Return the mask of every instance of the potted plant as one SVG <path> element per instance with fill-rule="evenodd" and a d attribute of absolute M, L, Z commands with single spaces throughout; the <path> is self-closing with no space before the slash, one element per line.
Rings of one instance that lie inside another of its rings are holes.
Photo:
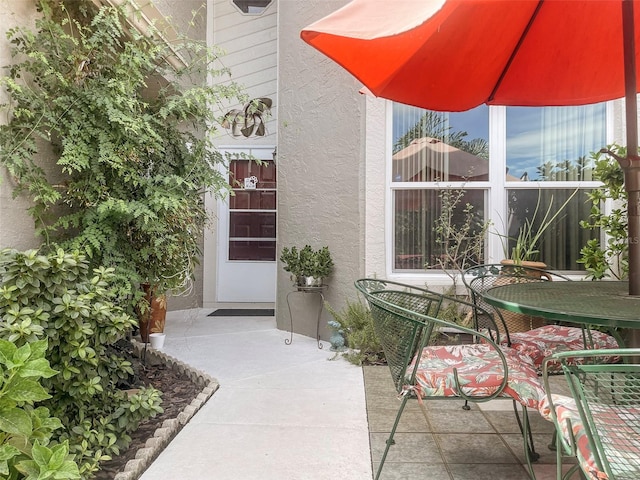
<path fill-rule="evenodd" d="M 577 188 L 565 201 L 559 208 L 555 207 L 552 195 L 542 218 L 538 220 L 541 204 L 541 196 L 539 191 L 535 208 L 532 216 L 524 217 L 523 222 L 519 229 L 516 237 L 510 237 L 501 235 L 503 239 L 503 247 L 506 258 L 500 262 L 505 265 L 518 265 L 542 269 L 547 267 L 546 263 L 539 261 L 538 257 L 539 253 L 539 244 L 545 231 L 553 225 L 571 200 L 577 194 L 578 190 Z"/>
<path fill-rule="evenodd" d="M 296 285 L 302 287 L 315 287 L 322 286 L 325 277 L 329 276 L 332 271 L 334 266 L 328 247 L 325 246 L 317 250 L 312 249 L 311 245 L 305 245 L 302 249 L 298 250 L 296 246 L 290 248 L 286 247 L 283 250 L 280 259 L 284 264 L 284 270 L 291 273 Z"/>

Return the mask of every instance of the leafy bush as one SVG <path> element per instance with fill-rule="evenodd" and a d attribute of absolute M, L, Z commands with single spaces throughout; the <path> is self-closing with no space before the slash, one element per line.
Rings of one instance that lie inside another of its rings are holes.
<path fill-rule="evenodd" d="M 11 480 L 23 478 L 36 479 L 44 478 L 65 479 L 75 479 L 80 478 L 78 467 L 69 456 L 68 442 L 49 444 L 53 431 L 63 428 L 59 419 L 50 416 L 48 408 L 40 407 L 34 408 L 34 403 L 51 398 L 39 382 L 43 378 L 49 378 L 58 373 L 50 368 L 49 363 L 44 357 L 47 347 L 47 341 L 43 340 L 25 344 L 19 348 L 9 341 L 0 339 L 0 477 Z"/>
<path fill-rule="evenodd" d="M 371 313 L 368 307 L 359 299 L 354 302 L 347 300 L 345 306 L 341 311 L 337 311 L 328 304 L 325 305 L 330 314 L 333 316 L 345 338 L 346 344 L 350 350 L 342 354 L 347 360 L 357 365 L 368 365 L 384 363 L 385 359 L 383 350 L 374 332 Z"/>
<path fill-rule="evenodd" d="M 594 179 L 603 182 L 603 186 L 594 189 L 587 195 L 592 204 L 590 217 L 589 221 L 581 221 L 581 227 L 588 229 L 598 229 L 606 235 L 606 243 L 602 243 L 599 239 L 591 239 L 581 250 L 581 257 L 578 262 L 584 264 L 589 276 L 595 279 L 610 277 L 621 279 L 628 278 L 628 233 L 627 210 L 627 194 L 624 187 L 624 174 L 616 158 L 626 156 L 626 148 L 612 144 L 606 152 L 598 152 L 591 155 L 595 162 Z M 608 215 L 603 214 L 602 206 L 607 199 L 614 201 L 614 207 Z"/>
<path fill-rule="evenodd" d="M 11 29 L 7 34 L 13 46 L 12 63 L 0 81 L 11 101 L 5 106 L 9 123 L 0 127 L 0 163 L 6 166 L 17 186 L 14 194 L 27 193 L 34 204 L 30 212 L 46 244 L 58 242 L 66 250 L 78 249 L 90 258 L 93 266 L 115 267 L 121 297 L 140 296 L 139 283 L 148 282 L 158 294 L 188 288 L 201 253 L 200 241 L 208 216 L 204 206 L 204 191 L 224 196 L 229 189 L 225 171 L 226 161 L 212 143 L 216 107 L 240 97 L 240 90 L 230 81 L 210 86 L 206 84 L 207 74 L 213 78 L 230 76 L 226 68 L 219 68 L 218 55 L 202 44 L 182 38 L 171 44 L 187 62 L 177 71 L 166 60 L 175 57 L 169 46 L 160 40 L 163 34 L 150 27 L 152 34 L 147 37 L 127 26 L 126 10 L 131 8 L 130 16 L 144 15 L 126 0 L 121 7 L 93 8 L 92 2 L 39 0 L 35 33 L 26 28 Z"/>
<path fill-rule="evenodd" d="M 50 391 L 51 398 L 41 403 L 60 419 L 66 428 L 53 434 L 58 442 L 68 441 L 69 451 L 77 456 L 82 476 L 87 477 L 98 468 L 99 461 L 117 453 L 131 441 L 128 433 L 136 429 L 140 421 L 160 412 L 160 392 L 152 388 L 144 389 L 130 398 L 117 387 L 133 373 L 131 364 L 114 353 L 109 346 L 128 335 L 136 321 L 114 302 L 115 292 L 110 283 L 113 279 L 113 269 L 98 268 L 91 272 L 87 260 L 78 253 L 66 253 L 62 250 L 44 255 L 34 250 L 23 252 L 5 249 L 0 254 L 0 337 L 20 347 L 48 338 L 47 359 L 58 374 L 43 380 L 43 386 Z"/>

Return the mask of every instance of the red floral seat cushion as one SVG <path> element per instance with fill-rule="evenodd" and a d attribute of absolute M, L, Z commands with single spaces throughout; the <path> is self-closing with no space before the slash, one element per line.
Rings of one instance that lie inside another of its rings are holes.
<path fill-rule="evenodd" d="M 563 395 L 551 394 L 552 400 L 561 433 L 567 443 L 571 445 L 571 436 L 575 439 L 576 450 L 575 455 L 583 471 L 588 473 L 589 480 L 608 480 L 607 474 L 599 469 L 596 463 L 581 419 L 574 399 Z M 629 462 L 627 465 L 634 465 L 640 462 L 640 439 L 637 432 L 624 419 L 628 417 L 637 417 L 640 413 L 640 409 L 633 407 L 612 409 L 604 405 L 591 410 L 592 415 L 605 415 L 612 427 L 607 429 L 606 437 L 601 439 L 606 450 L 617 451 L 619 456 L 622 452 Z M 548 397 L 543 397 L 539 405 L 539 411 L 543 418 L 553 422 Z M 626 469 L 624 464 L 616 464 L 613 468 L 621 473 Z M 571 424 L 571 431 L 569 431 L 568 419 Z M 623 478 L 631 478 L 623 474 Z"/>
<path fill-rule="evenodd" d="M 521 332 L 510 334 L 511 346 L 520 353 L 530 356 L 539 374 L 545 357 L 557 352 L 586 349 L 581 328 L 555 325 L 546 325 L 526 332 Z M 591 335 L 592 344 L 589 348 L 600 349 L 606 348 L 608 349 L 619 348 L 615 338 L 603 332 L 592 330 Z M 559 371 L 560 367 L 558 363 L 550 362 L 549 367 L 551 371 Z M 567 363 L 578 364 L 582 363 L 582 358 L 575 358 Z M 503 336 L 500 343 L 507 345 L 507 339 Z M 615 362 L 618 360 L 611 357 L 610 362 Z"/>
<path fill-rule="evenodd" d="M 465 395 L 483 397 L 493 394 L 499 389 L 505 374 L 502 362 L 496 350 L 489 345 L 483 344 L 471 344 L 473 345 L 432 346 L 424 348 L 420 355 L 415 387 L 406 387 L 414 390 L 418 396 L 425 397 L 433 396 L 452 397 L 459 397 L 454 372 L 456 368 L 462 391 Z M 508 347 L 503 347 L 508 369 L 508 382 L 501 395 L 511 397 L 527 407 L 538 409 L 539 399 L 545 395 L 534 366 L 530 358 Z M 407 371 L 412 372 L 416 361 L 415 357 Z"/>

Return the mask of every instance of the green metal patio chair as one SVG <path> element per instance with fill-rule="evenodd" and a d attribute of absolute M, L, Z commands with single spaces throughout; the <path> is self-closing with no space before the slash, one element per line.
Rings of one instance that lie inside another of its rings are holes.
<path fill-rule="evenodd" d="M 483 402 L 499 397 L 510 397 L 522 404 L 525 453 L 531 477 L 535 478 L 531 464 L 531 446 L 529 442 L 527 408 L 538 408 L 538 403 L 544 392 L 530 358 L 519 354 L 512 349 L 498 346 L 500 334 L 495 322 L 488 330 L 491 334 L 454 323 L 454 319 L 461 321 L 475 317 L 474 312 L 490 319 L 492 315 L 474 304 L 416 287 L 378 279 L 362 279 L 355 282 L 355 286 L 365 297 L 371 310 L 374 330 L 383 348 L 395 387 L 402 400 L 375 477 L 379 478 L 407 401 L 411 398 L 417 399 L 426 418 L 425 400 L 440 399 L 466 400 L 472 402 Z"/>
<path fill-rule="evenodd" d="M 543 376 L 546 398 L 540 405 L 540 413 L 555 423 L 557 432 L 557 479 L 568 479 L 580 467 L 589 480 L 636 480 L 640 478 L 640 362 L 640 349 L 615 349 L 556 353 L 544 361 Z M 560 364 L 567 380 L 572 398 L 551 392 L 548 366 L 554 361 Z M 563 474 L 562 461 L 567 455 L 577 459 L 577 464 Z M 570 360 L 577 354 L 589 361 L 577 365 Z M 611 357 L 619 357 L 624 362 L 617 364 L 607 363 Z"/>

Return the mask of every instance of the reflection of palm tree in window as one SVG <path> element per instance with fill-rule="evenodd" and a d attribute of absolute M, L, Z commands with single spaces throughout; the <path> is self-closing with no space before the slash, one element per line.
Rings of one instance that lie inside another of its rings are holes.
<path fill-rule="evenodd" d="M 580 156 L 575 160 L 566 160 L 555 162 L 548 161 L 535 168 L 538 176 L 537 180 L 544 181 L 593 181 L 593 171 L 594 165 L 593 160 L 584 156 Z"/>
<path fill-rule="evenodd" d="M 396 153 L 410 145 L 414 140 L 425 137 L 435 138 L 449 145 L 482 158 L 489 159 L 489 154 L 488 142 L 484 139 L 480 138 L 469 140 L 464 139 L 469 134 L 465 131 L 454 132 L 442 113 L 430 111 L 426 111 L 422 117 L 403 135 L 394 143 L 393 153 Z"/>

